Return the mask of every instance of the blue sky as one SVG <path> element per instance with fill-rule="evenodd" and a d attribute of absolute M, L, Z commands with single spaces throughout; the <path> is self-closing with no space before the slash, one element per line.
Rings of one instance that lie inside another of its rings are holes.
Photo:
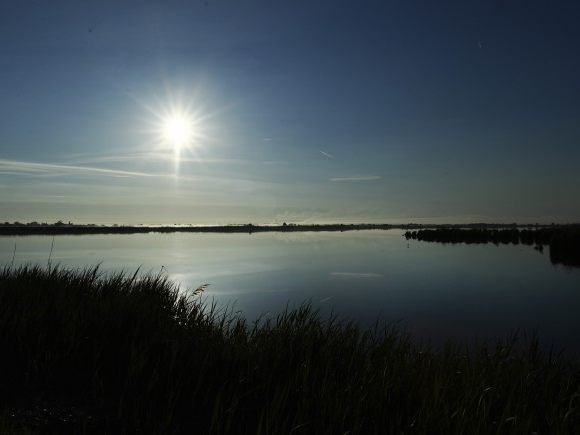
<path fill-rule="evenodd" d="M 580 185 L 580 27 L 580 7 L 573 2 L 485 1 L 440 2 L 400 1 L 206 1 L 94 1 L 5 1 L 0 7 L 0 221 L 61 220 L 102 223 L 361 222 L 458 222 L 491 221 L 559 222 L 580 221 L 580 202 L 576 198 Z M 168 110 L 187 112 L 195 124 L 196 136 L 181 152 L 178 166 L 173 148 L 158 134 Z"/>

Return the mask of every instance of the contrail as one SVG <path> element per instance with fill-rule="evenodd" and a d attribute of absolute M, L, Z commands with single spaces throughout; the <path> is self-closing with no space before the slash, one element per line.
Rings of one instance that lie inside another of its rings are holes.
<path fill-rule="evenodd" d="M 377 176 L 371 175 L 373 176 L 360 176 L 342 177 L 330 178 L 329 180 L 333 182 L 352 182 L 369 181 L 378 180 L 382 178 L 381 176 Z"/>

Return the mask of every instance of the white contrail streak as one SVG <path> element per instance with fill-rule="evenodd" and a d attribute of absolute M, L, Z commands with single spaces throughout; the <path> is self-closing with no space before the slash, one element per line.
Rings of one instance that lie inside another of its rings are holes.
<path fill-rule="evenodd" d="M 333 182 L 354 182 L 367 181 L 371 181 L 378 180 L 382 178 L 381 176 L 377 176 L 371 175 L 373 176 L 360 176 L 342 177 L 330 178 L 329 180 Z"/>

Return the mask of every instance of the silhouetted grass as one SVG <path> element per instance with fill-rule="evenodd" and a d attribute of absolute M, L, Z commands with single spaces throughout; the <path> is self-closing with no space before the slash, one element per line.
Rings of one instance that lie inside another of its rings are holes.
<path fill-rule="evenodd" d="M 572 433 L 580 431 L 580 366 L 558 355 L 542 353 L 536 341 L 518 347 L 511 341 L 467 350 L 452 344 L 438 350 L 413 342 L 409 336 L 389 327 L 366 330 L 332 317 L 323 321 L 308 305 L 251 323 L 204 303 L 195 292 L 183 293 L 162 274 L 144 276 L 119 274 L 103 275 L 96 268 L 76 271 L 57 268 L 22 267 L 17 269 L 5 268 L 0 274 L 0 431 L 19 434 L 21 430 L 60 433 L 205 433 L 292 434 L 307 433 L 337 434 L 398 433 Z"/>

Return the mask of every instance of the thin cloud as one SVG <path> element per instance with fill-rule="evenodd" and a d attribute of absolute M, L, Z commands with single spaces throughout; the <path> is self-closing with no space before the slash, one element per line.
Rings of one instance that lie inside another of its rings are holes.
<path fill-rule="evenodd" d="M 82 165 L 100 163 L 121 163 L 131 161 L 154 162 L 161 162 L 174 161 L 174 157 L 172 154 L 155 152 L 148 152 L 144 153 L 113 154 L 107 155 L 77 155 L 74 160 L 65 162 L 68 165 Z M 180 163 L 217 164 L 248 165 L 254 164 L 259 165 L 284 165 L 288 162 L 280 161 L 254 160 L 246 159 L 218 158 L 212 159 L 181 156 Z"/>
<path fill-rule="evenodd" d="M 331 159 L 335 159 L 336 158 L 332 155 L 328 153 L 321 150 L 319 150 L 320 154 L 321 154 Z"/>
<path fill-rule="evenodd" d="M 351 182 L 372 181 L 379 180 L 383 177 L 379 176 L 375 176 L 374 175 L 370 176 L 360 176 L 342 177 L 330 178 L 329 181 L 336 182 Z"/>
<path fill-rule="evenodd" d="M 259 189 L 268 188 L 276 183 L 235 177 L 203 175 L 186 176 L 175 173 L 149 173 L 119 170 L 73 165 L 29 162 L 0 159 L 0 176 L 10 175 L 36 177 L 40 178 L 71 177 L 95 176 L 119 178 L 127 178 L 144 177 L 169 180 L 172 179 L 182 182 L 200 183 L 201 182 L 209 182 L 212 186 L 225 185 L 238 191 L 249 192 L 254 192 Z"/>
<path fill-rule="evenodd" d="M 69 175 L 92 176 L 123 177 L 121 178 L 132 177 L 148 177 L 153 175 L 147 173 L 91 167 L 71 165 L 29 162 L 0 159 L 0 174 L 40 176 L 62 176 Z"/>
<path fill-rule="evenodd" d="M 377 278 L 382 276 L 381 274 L 369 272 L 365 273 L 349 272 L 331 272 L 330 275 L 333 276 L 343 278 Z"/>

